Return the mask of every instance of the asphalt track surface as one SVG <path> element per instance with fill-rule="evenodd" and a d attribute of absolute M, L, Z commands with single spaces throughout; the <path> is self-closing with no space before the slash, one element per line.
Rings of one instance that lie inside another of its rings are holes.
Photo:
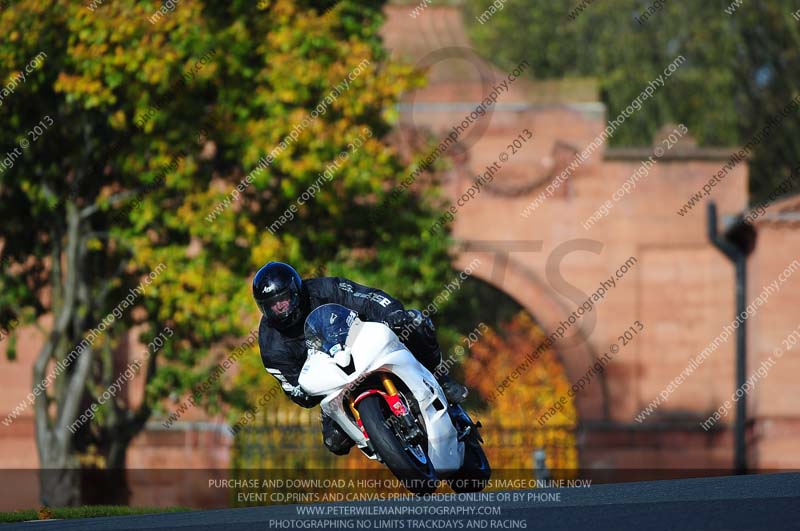
<path fill-rule="evenodd" d="M 283 505 L 167 514 L 24 523 L 4 526 L 0 529 L 45 530 L 174 530 L 347 529 L 476 529 L 617 530 L 769 530 L 800 529 L 800 473 L 720 477 L 596 485 L 587 488 L 543 489 L 504 492 L 524 498 L 536 494 L 531 500 L 482 502 L 446 501 L 441 495 L 399 503 L 410 514 L 389 516 L 365 515 L 366 511 L 376 513 L 393 503 L 386 501 L 312 505 L 324 515 L 301 515 L 298 508 L 310 505 Z M 467 511 L 469 507 L 494 507 L 495 515 L 442 514 L 448 512 Z"/>

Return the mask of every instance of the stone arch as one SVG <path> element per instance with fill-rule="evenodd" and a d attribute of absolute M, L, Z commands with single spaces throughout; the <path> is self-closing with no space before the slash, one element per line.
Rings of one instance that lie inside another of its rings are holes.
<path fill-rule="evenodd" d="M 461 271 L 468 267 L 472 277 L 480 279 L 506 294 L 532 315 L 545 332 L 555 330 L 561 322 L 567 319 L 573 309 L 564 305 L 545 281 L 533 272 L 523 266 L 507 252 L 499 248 L 492 250 L 483 243 L 479 246 L 472 245 L 468 242 L 462 242 L 460 251 L 454 259 L 454 266 Z M 570 382 L 574 383 L 584 376 L 597 356 L 582 329 L 578 329 L 579 341 L 565 337 L 563 342 L 557 342 L 554 349 L 562 364 Z M 609 405 L 605 374 L 593 377 L 593 381 L 575 396 L 575 406 L 578 412 L 580 421 L 609 419 Z M 477 267 L 474 266 L 476 258 L 479 262 Z"/>

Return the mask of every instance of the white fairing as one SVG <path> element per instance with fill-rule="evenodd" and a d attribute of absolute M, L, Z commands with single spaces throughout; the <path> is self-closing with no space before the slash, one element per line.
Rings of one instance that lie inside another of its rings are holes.
<path fill-rule="evenodd" d="M 367 440 L 357 425 L 346 412 L 348 394 L 370 374 L 376 371 L 388 372 L 404 382 L 418 402 L 428 436 L 428 455 L 436 471 L 442 475 L 458 470 L 463 463 L 464 443 L 457 440 L 457 433 L 447 412 L 447 400 L 442 390 L 431 373 L 419 363 L 388 327 L 381 323 L 355 321 L 347 338 L 347 347 L 333 358 L 324 353 L 315 352 L 309 355 L 299 378 L 299 385 L 310 395 L 326 395 L 320 404 L 324 413 L 335 420 L 360 448 L 368 447 Z M 349 364 L 351 355 L 354 361 L 355 371 L 349 375 L 341 369 Z M 436 409 L 433 404 L 437 398 L 440 409 Z"/>

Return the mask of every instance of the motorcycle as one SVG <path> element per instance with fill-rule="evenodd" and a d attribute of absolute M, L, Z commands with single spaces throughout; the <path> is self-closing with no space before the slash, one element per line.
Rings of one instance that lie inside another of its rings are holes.
<path fill-rule="evenodd" d="M 481 423 L 474 423 L 460 405 L 448 403 L 445 395 L 432 373 L 419 362 L 389 327 L 382 323 L 360 321 L 356 312 L 337 304 L 325 304 L 312 311 L 306 319 L 304 331 L 309 354 L 299 377 L 299 385 L 307 394 L 324 397 L 320 405 L 323 413 L 333 419 L 367 457 L 385 464 L 407 490 L 417 494 L 429 494 L 436 490 L 441 479 L 447 481 L 455 492 L 476 492 L 484 489 L 491 475 L 491 468 L 481 445 L 483 440 L 477 431 Z"/>

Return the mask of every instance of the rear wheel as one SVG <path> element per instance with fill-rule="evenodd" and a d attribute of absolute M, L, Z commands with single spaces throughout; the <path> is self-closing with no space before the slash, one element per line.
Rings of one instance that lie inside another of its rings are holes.
<path fill-rule="evenodd" d="M 426 449 L 423 445 L 409 443 L 393 427 L 397 424 L 386 421 L 394 416 L 383 397 L 378 394 L 373 394 L 362 399 L 357 406 L 360 417 L 372 445 L 376 452 L 387 466 L 408 490 L 416 494 L 427 494 L 436 491 L 438 481 L 435 471 L 428 457 Z"/>
<path fill-rule="evenodd" d="M 447 480 L 454 492 L 460 493 L 475 492 L 481 491 L 485 489 L 491 476 L 491 468 L 484 451 L 479 442 L 472 437 L 464 441 L 464 461 L 461 469 Z"/>

